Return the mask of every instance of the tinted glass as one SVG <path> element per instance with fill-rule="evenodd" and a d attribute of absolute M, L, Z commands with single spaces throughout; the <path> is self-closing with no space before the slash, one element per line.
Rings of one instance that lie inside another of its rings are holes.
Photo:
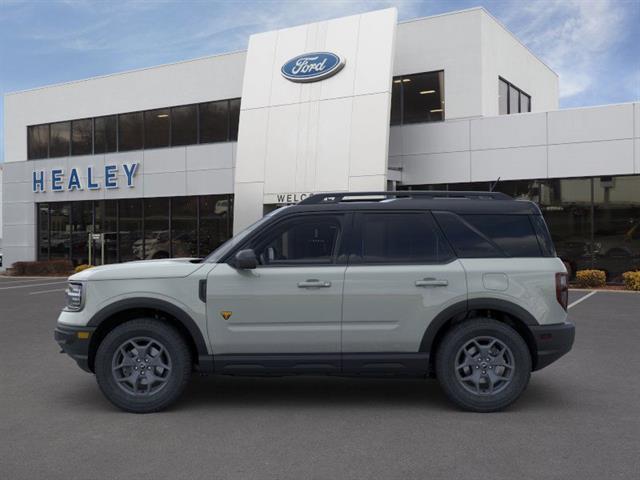
<path fill-rule="evenodd" d="M 338 239 L 340 230 L 340 224 L 337 218 L 329 216 L 308 216 L 285 222 L 267 234 L 266 240 L 260 239 L 258 244 L 254 246 L 260 265 L 328 264 L 333 263 L 337 250 Z"/>
<path fill-rule="evenodd" d="M 49 157 L 58 157 L 69 156 L 70 152 L 70 146 L 71 126 L 70 122 L 61 122 L 50 124 L 50 140 Z"/>
<path fill-rule="evenodd" d="M 88 264 L 89 260 L 88 256 L 89 250 L 89 241 L 92 241 L 92 263 L 96 265 L 96 258 L 100 258 L 101 254 L 101 246 L 99 241 L 93 240 L 89 240 L 89 233 L 93 233 L 93 202 L 89 201 L 75 201 L 70 203 L 71 209 L 71 257 L 74 264 Z"/>
<path fill-rule="evenodd" d="M 501 115 L 509 113 L 508 109 L 509 93 L 509 88 L 508 83 L 501 79 L 499 79 L 499 114 Z"/>
<path fill-rule="evenodd" d="M 438 212 L 434 214 L 438 222 L 455 251 L 458 257 L 467 258 L 505 257 L 505 255 L 491 244 L 491 242 L 481 233 L 472 227 L 461 218 L 453 213 L 447 212 Z"/>
<path fill-rule="evenodd" d="M 174 257 L 197 257 L 197 209 L 198 197 L 176 197 L 172 199 L 171 210 L 172 220 L 171 224 L 172 228 L 172 253 Z"/>
<path fill-rule="evenodd" d="M 94 119 L 94 151 L 96 154 L 114 152 L 117 150 L 117 131 L 116 127 L 117 123 L 117 118 L 115 114 L 110 116 L 98 117 Z"/>
<path fill-rule="evenodd" d="M 58 202 L 50 204 L 50 257 L 51 259 L 62 258 L 69 258 L 71 241 L 69 220 L 70 214 L 70 207 L 68 202 Z"/>
<path fill-rule="evenodd" d="M 543 256 L 551 257 L 556 256 L 555 249 L 547 226 L 542 215 L 532 215 L 530 218 L 538 237 L 538 242 L 542 252 Z"/>
<path fill-rule="evenodd" d="M 72 121 L 72 147 L 71 149 L 72 155 L 85 155 L 92 154 L 93 150 L 92 139 L 92 128 L 93 121 L 90 119 L 76 120 Z"/>
<path fill-rule="evenodd" d="M 157 148 L 168 147 L 170 143 L 170 118 L 169 109 L 157 109 L 144 112 L 144 144 L 145 148 Z"/>
<path fill-rule="evenodd" d="M 424 213 L 373 213 L 361 215 L 361 232 L 359 250 L 362 263 L 442 263 L 452 258 L 452 252 L 433 223 L 431 217 Z"/>
<path fill-rule="evenodd" d="M 228 140 L 228 101 L 224 101 L 204 103 L 199 105 L 200 125 L 200 143 L 220 142 Z"/>
<path fill-rule="evenodd" d="M 229 141 L 236 141 L 238 137 L 238 133 L 240 110 L 240 99 L 234 99 L 229 101 Z"/>
<path fill-rule="evenodd" d="M 231 236 L 231 222 L 232 214 L 231 197 L 226 195 L 210 196 L 204 196 L 199 198 L 199 212 L 200 216 L 199 223 L 199 256 L 203 256 L 208 255 Z"/>
<path fill-rule="evenodd" d="M 119 151 L 125 151 L 129 150 L 142 149 L 143 145 L 143 112 L 136 112 L 132 113 L 119 115 L 118 122 L 118 139 L 119 143 L 118 148 Z"/>
<path fill-rule="evenodd" d="M 537 236 L 528 215 L 494 215 L 480 214 L 478 215 L 464 215 L 462 216 L 467 222 L 494 242 L 506 255 L 514 257 L 537 257 L 542 255 L 538 244 Z"/>
<path fill-rule="evenodd" d="M 48 158 L 49 130 L 49 124 L 45 125 L 40 125 L 28 127 L 28 158 L 33 159 Z"/>
<path fill-rule="evenodd" d="M 108 200 L 104 201 L 94 202 L 94 232 L 103 234 L 104 242 L 104 254 L 105 264 L 114 263 L 118 261 L 118 235 L 117 212 L 117 200 Z M 98 248 L 94 263 L 101 264 L 102 258 L 102 252 Z"/>
<path fill-rule="evenodd" d="M 49 204 L 38 204 L 38 260 L 49 260 Z"/>
<path fill-rule="evenodd" d="M 427 73 L 403 76 L 401 84 L 402 90 L 403 114 L 402 123 L 411 123 L 439 121 L 444 119 L 444 91 L 442 87 L 443 72 L 431 72 Z"/>
<path fill-rule="evenodd" d="M 143 241 L 142 232 L 143 228 L 142 207 L 142 199 L 127 199 L 125 200 L 119 200 L 119 234 L 120 262 L 143 259 Z"/>
<path fill-rule="evenodd" d="M 171 144 L 174 146 L 188 145 L 197 143 L 197 105 L 186 105 L 188 106 L 175 107 L 171 109 Z"/>
<path fill-rule="evenodd" d="M 401 83 L 402 82 L 401 77 L 397 77 L 399 78 L 394 78 L 392 85 L 391 112 L 391 125 L 400 125 L 402 120 L 401 116 L 402 112 L 401 105 L 402 102 L 401 89 L 402 88 Z"/>
<path fill-rule="evenodd" d="M 527 95 L 523 93 L 521 93 L 520 98 L 521 112 L 530 112 L 531 110 L 530 100 L 530 96 Z"/>
<path fill-rule="evenodd" d="M 171 249 L 169 231 L 169 198 L 152 198 L 144 200 L 144 210 L 145 250 L 144 259 L 150 259 L 170 258 L 171 254 Z"/>
<path fill-rule="evenodd" d="M 518 113 L 520 112 L 519 105 L 519 91 L 515 88 L 512 86 L 510 86 L 509 91 L 509 113 L 513 114 L 514 113 Z"/>

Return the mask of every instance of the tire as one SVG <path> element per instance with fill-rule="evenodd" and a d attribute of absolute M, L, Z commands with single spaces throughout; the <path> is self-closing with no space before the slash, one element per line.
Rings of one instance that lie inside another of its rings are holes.
<path fill-rule="evenodd" d="M 135 413 L 149 413 L 163 410 L 175 402 L 181 394 L 189 381 L 192 369 L 192 361 L 189 349 L 182 335 L 172 326 L 154 319 L 135 319 L 119 325 L 107 334 L 98 347 L 95 359 L 95 370 L 97 382 L 101 390 L 110 402 L 124 411 Z"/>
<path fill-rule="evenodd" d="M 531 372 L 531 355 L 523 338 L 510 326 L 492 319 L 479 318 L 465 321 L 453 327 L 445 336 L 436 353 L 436 375 L 441 386 L 448 398 L 459 407 L 465 410 L 477 412 L 490 412 L 502 410 L 517 400 L 527 387 Z"/>

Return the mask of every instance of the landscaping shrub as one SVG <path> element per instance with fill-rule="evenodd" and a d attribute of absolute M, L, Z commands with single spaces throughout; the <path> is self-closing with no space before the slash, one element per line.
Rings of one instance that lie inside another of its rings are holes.
<path fill-rule="evenodd" d="M 623 273 L 623 279 L 625 288 L 629 290 L 640 291 L 640 271 L 631 271 Z"/>
<path fill-rule="evenodd" d="M 606 283 L 606 273 L 601 270 L 580 270 L 576 272 L 576 282 L 578 286 L 583 288 L 604 287 Z"/>
<path fill-rule="evenodd" d="M 22 276 L 57 275 L 67 275 L 73 271 L 73 266 L 70 260 L 51 260 L 47 261 L 38 261 L 16 262 L 12 265 L 11 269 L 12 275 Z"/>
<path fill-rule="evenodd" d="M 85 264 L 81 264 L 74 268 L 75 273 L 78 273 L 90 268 L 92 268 L 92 265 Z"/>

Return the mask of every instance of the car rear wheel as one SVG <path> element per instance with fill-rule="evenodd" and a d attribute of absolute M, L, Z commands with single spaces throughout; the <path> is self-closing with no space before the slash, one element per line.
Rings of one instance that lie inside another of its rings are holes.
<path fill-rule="evenodd" d="M 455 326 L 447 333 L 438 349 L 436 357 L 436 375 L 446 395 L 457 405 L 466 410 L 480 412 L 488 412 L 502 410 L 518 399 L 528 385 L 531 369 L 531 358 L 528 347 L 520 335 L 510 326 L 492 319 L 471 319 Z"/>
<path fill-rule="evenodd" d="M 95 363 L 95 371 L 98 384 L 103 393 L 114 405 L 128 412 L 145 413 L 160 411 L 175 402 L 184 389 L 190 377 L 192 366 L 191 356 L 187 345 L 180 333 L 171 326 L 154 319 L 135 319 L 127 322 L 113 329 L 102 341 L 96 354 Z"/>

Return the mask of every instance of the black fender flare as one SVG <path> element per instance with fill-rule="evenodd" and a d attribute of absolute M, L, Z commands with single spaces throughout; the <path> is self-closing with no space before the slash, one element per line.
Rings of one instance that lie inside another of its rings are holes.
<path fill-rule="evenodd" d="M 198 356 L 209 356 L 206 343 L 201 331 L 191 316 L 181 308 L 165 300 L 140 297 L 142 298 L 130 298 L 117 301 L 105 307 L 95 314 L 89 321 L 87 326 L 93 327 L 97 327 L 105 320 L 117 314 L 128 310 L 137 309 L 151 309 L 165 312 L 175 318 L 189 333 L 196 347 Z"/>
<path fill-rule="evenodd" d="M 420 346 L 420 352 L 430 352 L 436 336 L 442 327 L 451 319 L 460 316 L 465 316 L 469 311 L 476 310 L 495 310 L 504 312 L 522 322 L 528 326 L 537 326 L 539 324 L 533 315 L 522 307 L 512 302 L 506 300 L 490 298 L 477 298 L 456 303 L 449 306 L 442 311 L 431 321 L 424 334 Z"/>

